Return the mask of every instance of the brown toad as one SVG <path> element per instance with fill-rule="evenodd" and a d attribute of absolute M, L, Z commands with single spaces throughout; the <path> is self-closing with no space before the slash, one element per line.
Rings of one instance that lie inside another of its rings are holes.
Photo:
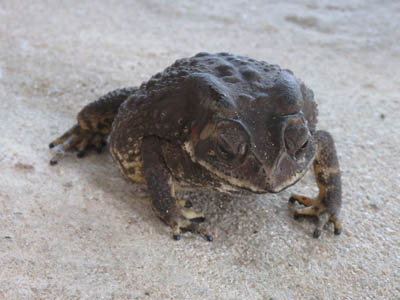
<path fill-rule="evenodd" d="M 87 149 L 93 147 L 101 151 L 108 134 L 111 153 L 120 170 L 128 179 L 147 186 L 151 197 L 153 210 L 159 218 L 172 228 L 174 238 L 179 240 L 181 232 L 188 231 L 199 233 L 212 241 L 211 236 L 197 225 L 205 220 L 204 215 L 191 209 L 190 201 L 176 199 L 175 186 L 211 187 L 226 192 L 236 192 L 245 190 L 256 193 L 277 193 L 297 182 L 312 163 L 320 194 L 314 198 L 294 195 L 290 198 L 291 202 L 297 201 L 307 207 L 296 210 L 295 216 L 317 216 L 319 221 L 314 232 L 314 237 L 319 237 L 322 227 L 329 222 L 333 222 L 336 235 L 341 233 L 341 227 L 338 218 L 341 205 L 341 184 L 339 166 L 333 140 L 328 132 L 316 130 L 317 110 L 312 91 L 289 71 L 268 63 L 225 53 L 214 54 L 200 53 L 193 57 L 181 59 L 139 87 L 116 90 L 85 106 L 77 117 L 78 123 L 63 135 L 50 144 L 50 148 L 56 147 L 58 154 L 50 161 L 53 165 L 64 151 L 77 151 L 78 157 L 82 157 Z"/>

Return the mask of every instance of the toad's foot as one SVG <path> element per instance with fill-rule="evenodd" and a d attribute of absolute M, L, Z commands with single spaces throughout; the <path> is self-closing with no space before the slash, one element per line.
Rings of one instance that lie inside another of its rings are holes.
<path fill-rule="evenodd" d="M 97 153 L 101 153 L 103 149 L 106 144 L 105 140 L 106 136 L 100 133 L 88 130 L 82 129 L 79 125 L 75 125 L 61 136 L 49 144 L 49 148 L 53 149 L 57 152 L 50 161 L 50 165 L 54 165 L 57 164 L 58 160 L 64 156 L 68 152 L 77 152 L 77 157 L 80 158 L 84 156 L 87 150 L 92 149 L 96 149 Z"/>
<path fill-rule="evenodd" d="M 173 221 L 171 222 L 171 226 L 173 230 L 173 238 L 178 241 L 181 237 L 181 233 L 189 231 L 194 233 L 199 234 L 204 237 L 208 241 L 212 241 L 213 239 L 211 235 L 206 231 L 201 228 L 199 224 L 204 222 L 206 220 L 203 212 L 197 212 L 192 209 L 191 210 L 192 204 L 189 200 L 176 200 L 179 208 L 179 212 L 177 217 L 173 218 Z"/>
<path fill-rule="evenodd" d="M 306 207 L 295 211 L 294 217 L 297 219 L 301 216 L 310 216 L 318 218 L 318 222 L 313 234 L 314 238 L 318 238 L 321 234 L 322 229 L 327 223 L 332 222 L 334 225 L 334 233 L 338 236 L 341 232 L 341 225 L 338 219 L 341 207 L 341 179 L 339 165 L 333 140 L 330 134 L 324 131 L 318 131 L 314 134 L 314 138 L 316 146 L 316 157 L 313 164 L 314 174 L 319 190 L 318 196 L 314 198 L 310 198 L 298 195 L 294 195 L 288 200 L 291 202 L 298 202 Z"/>
<path fill-rule="evenodd" d="M 296 209 L 294 213 L 294 218 L 298 219 L 303 216 L 308 217 L 314 217 L 318 218 L 318 222 L 314 231 L 313 236 L 314 238 L 318 238 L 321 234 L 322 229 L 327 223 L 332 222 L 334 225 L 334 233 L 338 236 L 341 232 L 341 224 L 337 218 L 334 214 L 330 213 L 324 204 L 323 198 L 318 197 L 314 198 L 310 198 L 298 195 L 292 195 L 289 200 L 292 203 L 298 202 L 307 207 L 299 209 Z"/>

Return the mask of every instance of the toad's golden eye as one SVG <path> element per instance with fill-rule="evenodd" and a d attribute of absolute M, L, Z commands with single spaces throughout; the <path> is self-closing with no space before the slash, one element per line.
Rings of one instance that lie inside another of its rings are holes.
<path fill-rule="evenodd" d="M 284 142 L 287 153 L 296 159 L 300 157 L 305 152 L 303 151 L 307 148 L 310 135 L 308 128 L 300 121 L 293 119 L 290 123 L 286 128 L 284 132 Z"/>
<path fill-rule="evenodd" d="M 226 160 L 232 160 L 234 159 L 236 155 L 234 147 L 226 137 L 222 134 L 218 136 L 217 141 L 217 145 L 216 149 L 219 156 L 222 158 Z"/>
<path fill-rule="evenodd" d="M 231 161 L 235 159 L 241 159 L 246 156 L 249 148 L 248 144 L 249 140 L 247 133 L 242 126 L 242 125 L 234 120 L 222 120 L 218 125 L 217 131 L 216 146 L 216 152 L 220 158 L 227 161 Z"/>

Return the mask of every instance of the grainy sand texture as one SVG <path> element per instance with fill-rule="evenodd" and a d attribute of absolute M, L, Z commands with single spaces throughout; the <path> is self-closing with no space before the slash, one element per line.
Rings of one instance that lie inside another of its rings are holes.
<path fill-rule="evenodd" d="M 311 299 L 400 299 L 400 54 L 400 1 L 347 1 L 262 1 L 106 0 L 32 1 L 0 0 L 0 299 Z M 308 175 L 295 186 L 279 194 L 255 195 L 231 197 L 212 192 L 185 193 L 182 197 L 194 199 L 196 207 L 203 208 L 208 218 L 208 229 L 214 234 L 214 242 L 210 243 L 195 235 L 185 234 L 179 242 L 171 240 L 171 230 L 154 217 L 146 191 L 124 180 L 107 153 L 89 156 L 81 160 L 69 155 L 55 167 L 48 166 L 52 155 L 47 144 L 74 124 L 76 115 L 83 106 L 109 91 L 121 87 L 138 85 L 179 58 L 191 56 L 200 51 L 233 53 L 267 61 L 290 69 L 313 89 L 319 106 L 319 128 L 330 131 L 335 139 L 341 165 L 343 184 L 343 235 L 335 236 L 330 226 L 318 240 L 311 238 L 314 224 L 308 220 L 294 221 L 288 199 L 291 193 L 316 194 L 317 190 L 312 176 Z"/>

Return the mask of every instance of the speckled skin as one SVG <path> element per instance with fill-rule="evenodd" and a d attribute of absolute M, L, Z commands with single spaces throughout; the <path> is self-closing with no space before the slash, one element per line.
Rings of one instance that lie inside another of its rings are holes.
<path fill-rule="evenodd" d="M 316 131 L 317 110 L 312 91 L 289 71 L 268 63 L 225 53 L 214 54 L 200 53 L 193 57 L 178 60 L 164 71 L 157 74 L 137 88 L 121 89 L 110 93 L 84 108 L 78 115 L 78 124 L 52 143 L 49 147 L 57 146 L 59 151 L 77 150 L 80 157 L 87 147 L 94 146 L 99 149 L 102 140 L 110 133 L 110 151 L 122 173 L 130 180 L 147 186 L 152 199 L 152 205 L 156 215 L 172 228 L 176 239 L 180 239 L 180 232 L 188 230 L 203 234 L 209 241 L 213 238 L 199 227 L 198 223 L 204 221 L 204 214 L 191 210 L 190 203 L 175 199 L 175 188 L 182 185 L 215 188 L 224 192 L 239 192 L 244 190 L 256 193 L 278 192 L 297 182 L 305 173 L 310 165 L 314 163 L 314 171 L 320 191 L 319 197 L 312 199 L 294 194 L 290 200 L 299 202 L 309 207 L 295 211 L 295 216 L 306 215 L 318 216 L 320 220 L 313 236 L 318 237 L 324 224 L 330 221 L 334 223 L 336 235 L 340 233 L 340 224 L 337 218 L 341 208 L 341 187 L 339 167 L 333 140 L 328 132 Z"/>

